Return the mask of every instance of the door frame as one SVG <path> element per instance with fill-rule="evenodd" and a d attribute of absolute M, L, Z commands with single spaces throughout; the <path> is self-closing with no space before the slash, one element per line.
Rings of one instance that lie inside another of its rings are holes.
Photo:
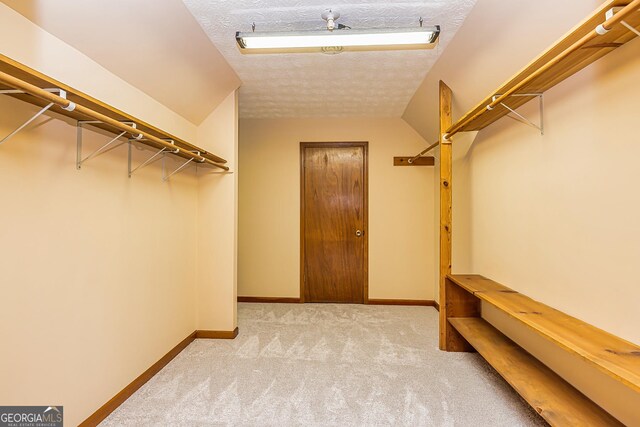
<path fill-rule="evenodd" d="M 364 213 L 363 220 L 364 238 L 363 293 L 363 304 L 368 304 L 369 299 L 368 292 L 369 288 L 368 283 L 368 250 L 369 246 L 368 205 L 368 141 L 349 141 L 345 142 L 300 142 L 300 304 L 305 302 L 305 229 L 305 184 L 304 180 L 305 174 L 305 148 L 330 148 L 353 147 L 363 147 L 363 161 L 364 165 L 363 174 L 363 188 L 364 195 L 363 205 Z"/>

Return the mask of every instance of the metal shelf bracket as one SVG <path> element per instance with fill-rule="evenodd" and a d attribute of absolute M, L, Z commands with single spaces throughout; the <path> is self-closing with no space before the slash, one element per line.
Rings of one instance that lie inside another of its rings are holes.
<path fill-rule="evenodd" d="M 128 174 L 129 178 L 138 170 L 158 160 L 163 156 L 169 153 L 178 153 L 180 149 L 176 148 L 175 150 L 168 150 L 165 146 L 142 163 L 136 167 L 132 169 L 132 151 L 133 141 L 136 141 L 136 139 L 129 139 L 128 156 Z M 176 143 L 172 140 L 166 140 L 173 145 Z"/>
<path fill-rule="evenodd" d="M 621 24 L 634 33 L 639 37 L 640 37 L 640 30 L 637 29 L 632 26 L 625 21 L 623 20 L 622 19 Z"/>
<path fill-rule="evenodd" d="M 516 116 L 516 118 L 508 114 L 507 117 L 519 122 L 530 126 L 535 128 L 540 131 L 540 135 L 544 135 L 544 93 L 527 93 L 525 94 L 511 94 L 510 97 L 537 97 L 539 101 L 539 107 L 540 123 L 536 124 L 502 102 L 499 103 L 510 112 Z M 492 103 L 503 95 L 497 94 L 492 97 Z M 496 107 L 491 107 L 490 105 L 486 105 L 488 110 L 492 110 Z"/>
<path fill-rule="evenodd" d="M 84 125 L 95 125 L 103 122 L 95 120 L 90 120 L 86 121 L 77 121 L 77 146 L 76 167 L 77 171 L 81 169 L 83 163 L 105 152 L 111 146 L 128 132 L 122 132 L 105 144 L 90 154 L 83 158 L 82 155 L 83 129 Z M 134 123 L 129 121 L 124 121 L 123 123 L 135 128 L 138 126 Z M 142 137 L 142 135 L 138 135 L 138 137 Z"/>
<path fill-rule="evenodd" d="M 195 161 L 195 158 L 191 158 L 189 159 L 171 173 L 167 174 L 166 171 L 165 157 L 163 157 L 162 170 L 162 180 L 163 182 L 167 182 L 172 176 L 178 173 L 187 167 L 191 162 Z M 198 151 L 192 151 L 192 153 L 196 153 L 199 157 L 201 153 Z"/>
<path fill-rule="evenodd" d="M 0 144 L 5 142 L 18 133 L 27 126 L 44 113 L 52 107 L 55 103 L 50 103 L 44 107 L 40 110 L 33 116 L 15 130 L 0 140 Z M 52 88 L 50 89 L 44 89 L 45 91 L 53 93 L 58 93 L 60 97 L 67 99 L 66 98 L 67 94 L 64 90 L 56 88 Z M 26 92 L 19 90 L 10 89 L 8 90 L 0 90 L 0 94 L 5 95 L 21 94 L 25 94 Z M 64 108 L 72 112 L 75 107 L 75 103 L 70 103 L 68 107 Z"/>

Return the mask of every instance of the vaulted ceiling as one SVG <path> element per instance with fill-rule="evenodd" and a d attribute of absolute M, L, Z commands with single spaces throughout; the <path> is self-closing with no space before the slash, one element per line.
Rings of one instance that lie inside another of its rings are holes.
<path fill-rule="evenodd" d="M 476 0 L 431 0 L 409 1 L 369 0 L 232 0 L 183 0 L 202 27 L 243 81 L 240 93 L 240 116 L 249 118 L 374 116 L 387 117 L 400 117 L 425 75 L 452 38 L 474 5 Z M 264 55 L 242 55 L 237 48 L 234 35 L 236 31 L 251 31 L 252 22 L 256 22 L 256 31 L 276 31 L 318 29 L 325 28 L 320 14 L 329 7 L 341 13 L 339 22 L 355 28 L 404 27 L 419 26 L 419 18 L 423 17 L 424 25 L 440 25 L 442 29 L 440 44 L 436 49 L 423 51 L 347 52 L 336 55 L 324 55 L 320 53 Z"/>
<path fill-rule="evenodd" d="M 460 27 L 477 0 L 430 0 L 408 1 L 366 0 L 270 0 L 1 0 L 35 23 L 93 59 L 104 67 L 197 125 L 232 91 L 240 85 L 240 116 L 246 118 L 310 117 L 400 117 L 428 71 Z M 421 16 L 425 25 L 440 25 L 442 29 L 440 43 L 434 50 L 418 51 L 346 52 L 337 55 L 299 54 L 242 55 L 236 47 L 235 31 L 250 31 L 252 23 L 256 23 L 257 31 L 276 31 L 318 29 L 325 28 L 320 15 L 327 7 L 341 12 L 339 22 L 354 28 L 417 27 Z"/>

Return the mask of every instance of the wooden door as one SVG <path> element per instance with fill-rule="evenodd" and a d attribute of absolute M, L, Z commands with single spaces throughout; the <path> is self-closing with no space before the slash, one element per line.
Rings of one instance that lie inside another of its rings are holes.
<path fill-rule="evenodd" d="M 304 302 L 364 303 L 367 298 L 367 249 L 368 245 L 367 218 L 367 142 L 355 142 L 351 143 L 301 143 L 301 297 Z"/>

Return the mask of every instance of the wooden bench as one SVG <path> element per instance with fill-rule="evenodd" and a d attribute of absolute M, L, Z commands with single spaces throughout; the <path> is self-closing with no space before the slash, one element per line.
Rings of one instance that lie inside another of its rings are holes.
<path fill-rule="evenodd" d="M 624 425 L 600 407 L 546 366 L 500 332 L 481 317 L 481 301 L 487 303 L 516 320 L 561 349 L 579 357 L 590 365 L 635 391 L 640 393 L 640 347 L 541 303 L 500 284 L 478 275 L 448 275 L 445 282 L 444 321 L 447 349 L 455 351 L 469 351 L 475 349 L 550 425 L 567 426 L 589 425 L 606 426 Z"/>

